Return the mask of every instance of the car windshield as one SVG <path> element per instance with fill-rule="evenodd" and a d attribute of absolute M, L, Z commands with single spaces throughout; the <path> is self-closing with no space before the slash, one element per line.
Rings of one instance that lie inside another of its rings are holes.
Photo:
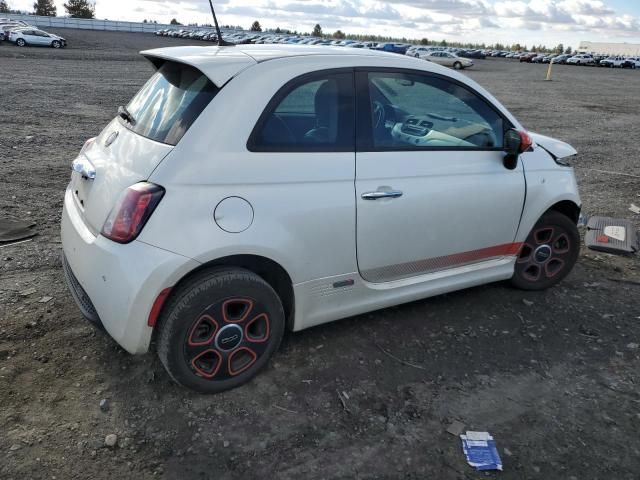
<path fill-rule="evenodd" d="M 124 122 L 128 128 L 141 135 L 156 141 L 172 145 L 176 145 L 182 137 L 214 97 L 218 90 L 208 78 L 198 70 L 186 65 L 174 62 L 165 62 L 129 103 L 126 109 L 131 118 Z"/>

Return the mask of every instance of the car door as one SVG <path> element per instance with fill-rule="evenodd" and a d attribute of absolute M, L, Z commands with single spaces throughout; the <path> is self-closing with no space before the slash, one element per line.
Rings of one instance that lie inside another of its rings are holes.
<path fill-rule="evenodd" d="M 359 272 L 366 281 L 380 283 L 431 273 L 517 254 L 519 247 L 514 241 L 525 198 L 525 180 L 521 163 L 511 171 L 503 165 L 503 134 L 511 125 L 489 102 L 468 87 L 448 77 L 409 70 L 371 69 L 356 72 L 358 98 L 358 140 L 356 157 L 357 247 Z"/>
<path fill-rule="evenodd" d="M 454 56 L 449 53 L 444 53 L 442 54 L 443 58 L 443 62 L 441 64 L 448 67 L 452 67 L 457 59 Z"/>
<path fill-rule="evenodd" d="M 37 37 L 35 36 L 35 32 L 32 30 L 24 30 L 21 32 L 23 40 L 28 44 L 33 45 L 37 45 Z"/>
<path fill-rule="evenodd" d="M 428 58 L 428 60 L 432 61 L 433 63 L 442 64 L 443 61 L 442 54 L 441 52 L 433 52 Z"/>
<path fill-rule="evenodd" d="M 38 44 L 39 45 L 43 46 L 48 45 L 52 42 L 52 38 L 45 32 L 37 30 L 35 32 Z"/>

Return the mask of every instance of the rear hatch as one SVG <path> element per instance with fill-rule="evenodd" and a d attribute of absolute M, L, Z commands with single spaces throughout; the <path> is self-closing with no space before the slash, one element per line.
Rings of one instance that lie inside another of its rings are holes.
<path fill-rule="evenodd" d="M 89 228 L 96 234 L 101 230 L 106 219 L 121 193 L 134 184 L 148 179 L 156 167 L 170 152 L 214 97 L 218 89 L 205 74 L 192 66 L 173 61 L 163 60 L 155 64 L 158 70 L 130 102 L 96 139 L 87 143 L 76 160 L 70 186 L 77 206 Z"/>

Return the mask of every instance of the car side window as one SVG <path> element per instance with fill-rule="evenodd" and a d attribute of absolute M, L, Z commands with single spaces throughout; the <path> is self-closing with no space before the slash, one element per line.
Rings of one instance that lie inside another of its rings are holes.
<path fill-rule="evenodd" d="M 472 149 L 493 149 L 502 148 L 505 123 L 503 118 L 487 101 L 471 90 L 455 82 L 439 76 L 398 72 L 369 72 L 368 81 L 372 123 L 372 148 L 407 150 L 411 149 L 431 149 L 449 148 Z"/>
<path fill-rule="evenodd" d="M 320 72 L 298 78 L 284 86 L 273 98 L 261 116 L 252 133 L 248 143 L 249 151 L 292 151 L 303 152 L 326 151 L 354 151 L 354 106 L 355 98 L 352 73 L 334 73 Z"/>

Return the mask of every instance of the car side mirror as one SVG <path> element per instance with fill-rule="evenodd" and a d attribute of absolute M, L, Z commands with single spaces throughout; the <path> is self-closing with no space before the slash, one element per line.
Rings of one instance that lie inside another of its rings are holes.
<path fill-rule="evenodd" d="M 506 155 L 503 160 L 504 167 L 511 170 L 516 169 L 519 155 L 530 150 L 533 142 L 528 133 L 514 129 L 509 129 L 504 135 L 504 142 L 503 149 Z"/>

